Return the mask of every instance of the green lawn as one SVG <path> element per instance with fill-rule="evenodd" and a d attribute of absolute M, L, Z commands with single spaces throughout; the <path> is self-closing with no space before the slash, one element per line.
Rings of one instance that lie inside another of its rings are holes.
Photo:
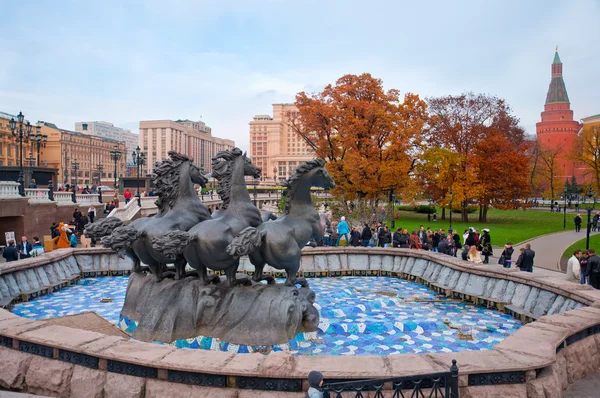
<path fill-rule="evenodd" d="M 502 210 L 490 209 L 488 213 L 488 223 L 478 223 L 478 213 L 469 214 L 469 223 L 460 223 L 460 214 L 454 213 L 452 227 L 462 235 L 465 229 L 471 227 L 478 228 L 480 232 L 484 228 L 489 228 L 493 246 L 502 246 L 509 241 L 514 245 L 525 240 L 549 233 L 563 231 L 563 214 L 552 213 L 548 211 L 526 210 Z M 395 222 L 395 228 L 401 227 L 409 230 L 418 229 L 421 224 L 432 229 L 438 229 L 443 228 L 447 231 L 449 224 L 449 217 L 445 220 L 441 221 L 441 212 L 438 208 L 438 222 L 427 221 L 427 214 L 419 214 L 414 212 L 404 211 L 399 211 L 399 217 Z M 573 214 L 567 214 L 567 228 L 573 228 Z M 386 225 L 391 226 L 391 222 L 387 220 Z"/>
<path fill-rule="evenodd" d="M 576 242 L 567 249 L 565 251 L 562 256 L 563 259 L 567 259 L 571 257 L 575 249 L 585 250 L 586 242 L 586 238 Z M 590 248 L 593 248 L 600 251 L 600 234 L 596 233 L 592 233 L 590 236 Z M 585 235 L 585 230 L 583 227 L 582 231 Z"/>

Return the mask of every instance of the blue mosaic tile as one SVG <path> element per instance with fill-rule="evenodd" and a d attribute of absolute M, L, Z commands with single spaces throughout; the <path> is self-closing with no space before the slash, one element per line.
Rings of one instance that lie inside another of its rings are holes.
<path fill-rule="evenodd" d="M 254 347 L 222 342 L 209 337 L 200 337 L 176 341 L 171 344 L 177 347 L 219 350 L 231 352 L 264 352 L 288 350 L 301 355 L 386 355 L 406 353 L 421 353 L 454 352 L 464 350 L 488 350 L 522 326 L 521 322 L 497 311 L 443 297 L 421 285 L 400 279 L 385 277 L 338 277 L 310 279 L 310 286 L 315 291 L 317 299 L 315 304 L 321 316 L 318 332 L 298 334 L 295 339 L 286 344 L 268 347 L 260 346 Z M 73 286 L 28 302 L 18 304 L 13 307 L 14 314 L 35 319 L 42 319 L 93 311 L 131 334 L 135 329 L 136 323 L 120 316 L 120 311 L 123 304 L 129 276 L 113 276 L 81 280 Z M 472 340 L 460 339 L 460 332 L 472 335 Z"/>

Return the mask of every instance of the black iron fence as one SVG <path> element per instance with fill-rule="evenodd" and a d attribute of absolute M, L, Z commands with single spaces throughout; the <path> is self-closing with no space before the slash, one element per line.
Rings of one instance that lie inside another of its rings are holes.
<path fill-rule="evenodd" d="M 389 397 L 396 398 L 421 397 L 444 398 L 458 398 L 458 368 L 456 364 L 456 360 L 453 360 L 449 371 L 445 372 L 430 374 L 382 379 L 357 380 L 338 382 L 329 382 L 323 385 L 324 395 L 328 395 L 332 398 L 345 398 L 349 397 L 358 398 L 366 398 L 368 392 L 375 398 L 385 398 Z"/>

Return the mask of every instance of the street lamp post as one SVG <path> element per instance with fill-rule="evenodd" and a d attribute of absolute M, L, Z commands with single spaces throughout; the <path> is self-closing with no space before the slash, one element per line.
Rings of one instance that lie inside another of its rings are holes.
<path fill-rule="evenodd" d="M 395 199 L 394 190 L 393 187 L 390 191 L 390 195 L 389 200 L 391 208 L 391 219 L 392 217 L 391 224 L 391 229 L 394 230 L 395 230 Z"/>
<path fill-rule="evenodd" d="M 110 152 L 111 159 L 114 161 L 114 189 L 117 190 L 117 164 L 118 160 L 120 160 L 122 154 L 119 150 L 118 152 L 118 147 L 119 146 L 115 145 L 113 151 Z"/>
<path fill-rule="evenodd" d="M 591 228 L 591 217 L 592 207 L 588 205 L 587 210 L 587 221 L 586 242 L 586 250 L 590 249 L 589 248 L 589 243 Z M 590 185 L 587 195 L 591 204 L 591 199 L 593 195 L 593 191 L 591 186 Z"/>
<path fill-rule="evenodd" d="M 133 159 L 134 164 L 136 164 L 137 172 L 137 188 L 138 206 L 141 207 L 141 202 L 140 181 L 140 170 L 143 165 L 144 165 L 145 161 L 145 155 L 143 151 L 142 153 L 139 146 L 137 146 L 135 151 L 132 153 Z"/>
<path fill-rule="evenodd" d="M 96 167 L 97 177 L 97 185 L 100 186 L 101 186 L 101 181 L 103 170 L 103 166 L 100 162 Z"/>
<path fill-rule="evenodd" d="M 449 218 L 449 231 L 452 230 L 452 204 L 453 202 L 452 195 L 453 197 L 452 190 L 450 190 L 449 195 L 450 200 L 449 203 L 450 210 L 449 208 L 450 213 Z"/>
<path fill-rule="evenodd" d="M 76 160 L 72 163 L 73 173 L 73 174 L 75 178 L 75 184 L 72 188 L 72 202 L 77 204 L 76 195 L 77 190 L 78 186 L 78 169 L 80 165 L 77 161 L 77 159 L 74 159 Z"/>
<path fill-rule="evenodd" d="M 19 192 L 21 196 L 25 196 L 24 186 L 23 163 L 23 142 L 28 142 L 28 138 L 31 133 L 32 127 L 28 120 L 24 125 L 24 116 L 21 111 L 17 116 L 17 122 L 12 117 L 10 121 L 10 126 L 12 133 L 16 140 L 19 144 L 19 174 L 18 178 L 19 188 Z"/>
<path fill-rule="evenodd" d="M 32 152 L 30 152 L 29 157 L 25 158 L 25 160 L 29 165 L 29 167 L 33 167 L 35 166 L 36 158 L 34 157 Z"/>
<path fill-rule="evenodd" d="M 568 191 L 566 186 L 565 185 L 564 192 L 564 207 L 563 212 L 564 216 L 563 229 L 566 229 L 566 211 L 567 199 L 567 195 Z"/>
<path fill-rule="evenodd" d="M 37 165 L 39 168 L 40 164 L 40 149 L 46 147 L 46 144 L 48 137 L 47 135 L 41 134 L 41 126 L 37 124 L 36 129 L 36 134 L 31 134 L 30 138 L 35 144 L 37 148 Z"/>

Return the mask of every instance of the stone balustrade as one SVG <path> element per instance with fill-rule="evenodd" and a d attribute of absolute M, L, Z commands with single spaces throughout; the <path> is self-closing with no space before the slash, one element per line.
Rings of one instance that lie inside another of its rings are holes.
<path fill-rule="evenodd" d="M 133 198 L 133 199 L 123 206 L 114 209 L 109 213 L 108 217 L 116 217 L 125 222 L 133 219 L 136 214 L 140 209 L 137 202 L 137 198 Z"/>
<path fill-rule="evenodd" d="M 100 204 L 99 199 L 99 194 L 83 194 L 77 193 L 76 196 L 77 203 L 83 206 L 96 205 Z"/>
<path fill-rule="evenodd" d="M 73 204 L 72 197 L 73 194 L 70 192 L 60 191 L 56 191 L 58 192 L 54 192 L 54 201 L 59 205 Z"/>
<path fill-rule="evenodd" d="M 31 203 L 50 202 L 48 194 L 49 193 L 48 189 L 29 188 L 25 188 L 25 194 L 29 201 Z"/>
<path fill-rule="evenodd" d="M 21 198 L 19 191 L 19 183 L 15 182 L 7 181 L 0 181 L 0 199 L 12 199 Z"/>

